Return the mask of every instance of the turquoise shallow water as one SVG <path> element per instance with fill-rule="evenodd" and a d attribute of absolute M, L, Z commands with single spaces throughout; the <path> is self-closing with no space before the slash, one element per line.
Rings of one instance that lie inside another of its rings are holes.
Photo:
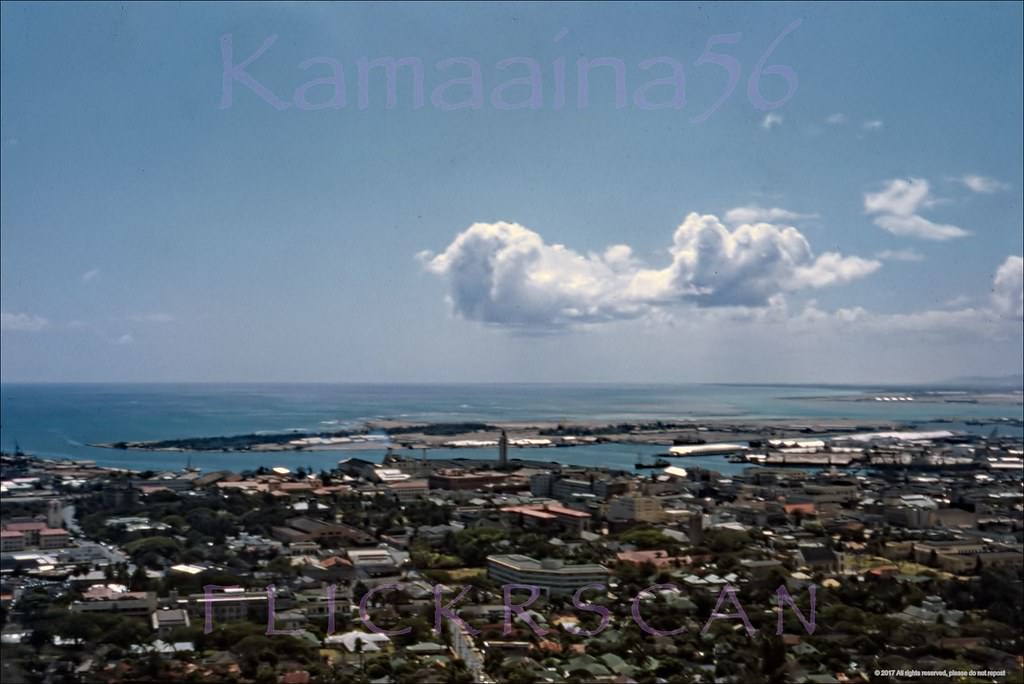
<path fill-rule="evenodd" d="M 942 418 L 1021 417 L 1022 407 L 969 404 L 938 405 L 913 402 L 858 402 L 813 400 L 808 398 L 856 393 L 897 393 L 910 388 L 888 387 L 856 388 L 828 386 L 644 385 L 197 385 L 5 384 L 0 387 L 0 445 L 9 452 L 16 443 L 28 453 L 96 460 L 98 464 L 146 469 L 178 469 L 186 463 L 187 454 L 121 451 L 88 447 L 89 443 L 222 435 L 289 430 L 317 431 L 338 428 L 367 419 L 388 417 L 441 421 L 502 420 L 746 418 L 843 418 L 926 422 Z M 191 462 L 204 470 L 227 469 L 240 470 L 265 465 L 331 467 L 345 455 L 380 458 L 382 451 L 281 453 L 194 453 Z M 514 453 L 525 458 L 632 469 L 638 454 L 653 455 L 664 448 L 655 446 L 597 445 L 559 449 L 525 449 Z M 489 450 L 434 450 L 431 457 L 494 457 Z M 728 472 L 738 468 L 717 457 L 688 459 L 684 462 Z"/>

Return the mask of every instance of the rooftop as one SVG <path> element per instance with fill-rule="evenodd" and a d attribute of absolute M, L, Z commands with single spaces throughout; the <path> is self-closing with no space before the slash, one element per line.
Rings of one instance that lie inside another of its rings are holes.
<path fill-rule="evenodd" d="M 607 573 L 608 569 L 599 564 L 585 564 L 563 565 L 559 560 L 548 560 L 540 561 L 521 554 L 496 554 L 487 557 L 488 563 L 498 564 L 519 571 L 530 571 L 574 575 L 585 573 Z"/>

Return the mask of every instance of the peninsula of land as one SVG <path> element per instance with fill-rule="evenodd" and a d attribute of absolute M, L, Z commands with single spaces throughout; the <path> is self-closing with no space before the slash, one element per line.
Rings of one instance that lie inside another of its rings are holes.
<path fill-rule="evenodd" d="M 463 448 L 483 448 L 496 446 L 502 433 L 506 433 L 512 447 L 567 447 L 599 443 L 670 445 L 695 445 L 732 440 L 745 441 L 912 429 L 911 423 L 841 419 L 813 420 L 775 420 L 685 420 L 677 421 L 645 420 L 618 422 L 584 421 L 477 422 L 439 423 L 402 420 L 374 420 L 346 429 L 312 432 L 292 431 L 221 436 L 186 437 L 151 441 L 123 441 L 92 444 L 103 448 L 160 451 L 305 451 L 378 449 L 389 447 L 412 449 Z"/>

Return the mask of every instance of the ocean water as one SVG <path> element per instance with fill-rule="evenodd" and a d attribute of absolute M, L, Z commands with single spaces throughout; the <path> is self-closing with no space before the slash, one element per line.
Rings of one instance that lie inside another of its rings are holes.
<path fill-rule="evenodd" d="M 101 465 L 157 470 L 182 468 L 188 460 L 205 471 L 221 469 L 239 470 L 277 465 L 329 468 L 346 456 L 380 459 L 385 450 L 254 453 L 196 452 L 192 454 L 105 449 L 88 446 L 93 443 L 288 431 L 317 431 L 343 428 L 370 419 L 388 418 L 437 421 L 607 420 L 720 418 L 733 419 L 790 419 L 849 418 L 870 421 L 914 421 L 925 427 L 935 419 L 1022 418 L 1020 405 L 930 404 L 919 402 L 875 402 L 825 401 L 811 397 L 845 396 L 856 393 L 893 394 L 913 388 L 888 387 L 688 385 L 507 385 L 175 384 L 4 384 L 0 386 L 0 447 L 11 452 L 16 444 L 27 453 L 46 456 L 91 459 Z M 632 469 L 639 455 L 650 457 L 665 447 L 618 444 L 514 451 L 514 455 L 529 459 Z M 431 450 L 429 457 L 494 457 L 493 450 Z M 740 468 L 717 457 L 686 459 L 685 463 L 730 472 Z M 990 431 L 956 423 L 952 427 Z M 1000 429 L 1003 434 L 1020 434 L 1020 430 Z"/>

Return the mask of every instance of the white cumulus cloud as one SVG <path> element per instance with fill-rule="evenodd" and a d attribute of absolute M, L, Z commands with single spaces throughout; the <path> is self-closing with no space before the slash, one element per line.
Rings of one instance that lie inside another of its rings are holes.
<path fill-rule="evenodd" d="M 761 123 L 761 127 L 764 129 L 769 130 L 773 128 L 781 126 L 783 123 L 783 118 L 781 115 L 773 113 L 766 114 Z"/>
<path fill-rule="evenodd" d="M 826 118 L 826 123 L 830 125 L 841 125 L 846 123 L 847 118 L 844 114 L 840 113 L 834 113 Z"/>
<path fill-rule="evenodd" d="M 884 125 L 882 120 L 875 119 L 873 120 L 865 120 L 862 124 L 862 128 L 866 131 L 873 131 L 881 129 Z"/>
<path fill-rule="evenodd" d="M 994 310 L 1002 317 L 1021 319 L 1024 315 L 1024 259 L 1020 256 L 1009 256 L 997 270 L 993 280 L 991 296 Z"/>
<path fill-rule="evenodd" d="M 0 312 L 0 330 L 11 332 L 36 332 L 44 329 L 49 326 L 49 321 L 45 318 L 35 315 L 20 313 Z"/>
<path fill-rule="evenodd" d="M 955 179 L 974 193 L 985 194 L 990 194 L 1009 189 L 1009 185 L 996 179 L 976 174 L 968 174 L 956 179 Z"/>
<path fill-rule="evenodd" d="M 874 223 L 885 230 L 896 235 L 941 241 L 970 235 L 970 232 L 953 225 L 934 223 L 917 213 L 920 208 L 933 206 L 938 201 L 931 195 L 928 181 L 920 178 L 911 178 L 906 180 L 900 179 L 889 180 L 882 191 L 875 193 L 864 193 L 864 207 L 866 213 L 875 214 Z"/>
<path fill-rule="evenodd" d="M 794 221 L 804 219 L 818 218 L 818 214 L 803 214 L 776 207 L 772 208 L 766 208 L 754 205 L 730 209 L 724 214 L 727 222 L 732 224 L 753 223 L 775 223 L 785 221 Z"/>
<path fill-rule="evenodd" d="M 864 197 L 865 210 L 869 213 L 877 213 L 881 212 L 901 216 L 910 216 L 917 212 L 918 208 L 926 204 L 930 198 L 930 187 L 927 179 L 911 178 L 907 180 L 897 179 L 887 181 L 885 188 L 879 193 L 866 193 Z"/>
<path fill-rule="evenodd" d="M 790 319 L 792 323 L 807 322 L 821 322 L 845 323 L 857 321 L 859 329 L 888 333 L 906 332 L 926 334 L 938 341 L 948 341 L 954 339 L 1009 339 L 1011 335 L 1020 335 L 1019 324 L 1024 317 L 1024 257 L 1011 255 L 999 266 L 992 280 L 990 296 L 987 302 L 981 301 L 971 307 L 972 297 L 961 295 L 943 303 L 943 308 L 900 313 L 875 313 L 856 307 L 828 312 L 818 309 L 814 302 L 810 302 L 804 311 Z"/>
<path fill-rule="evenodd" d="M 944 302 L 941 308 L 901 313 L 880 313 L 856 307 L 826 311 L 818 308 L 814 301 L 809 302 L 803 310 L 791 316 L 784 315 L 766 319 L 776 323 L 784 323 L 788 330 L 799 330 L 802 325 L 814 326 L 819 333 L 831 326 L 835 332 L 846 335 L 852 332 L 847 325 L 855 322 L 859 333 L 870 332 L 885 335 L 907 333 L 943 344 L 958 340 L 1010 340 L 1021 333 L 1020 323 L 1024 315 L 1024 259 L 1018 256 L 1010 256 L 996 269 L 987 303 L 982 301 L 972 306 L 973 298 L 962 295 Z"/>
<path fill-rule="evenodd" d="M 813 263 L 796 267 L 794 275 L 793 286 L 786 289 L 800 289 L 805 287 L 820 288 L 840 284 L 861 278 L 877 270 L 881 265 L 878 261 L 854 256 L 847 257 L 835 252 L 826 252 L 817 258 Z"/>
<path fill-rule="evenodd" d="M 875 218 L 876 225 L 896 235 L 902 236 L 913 237 L 930 240 L 941 241 L 971 235 L 968 231 L 953 225 L 936 223 L 917 215 L 907 216 L 883 215 Z"/>
<path fill-rule="evenodd" d="M 815 257 L 805 237 L 795 228 L 764 223 L 743 224 L 730 231 L 716 216 L 691 213 L 677 229 L 668 251 L 671 261 L 665 268 L 649 268 L 634 257 L 628 245 L 615 245 L 601 254 L 583 255 L 561 244 L 549 244 L 536 232 L 515 223 L 476 223 L 461 233 L 441 253 L 423 252 L 418 256 L 427 271 L 446 279 L 453 311 L 465 319 L 523 328 L 552 329 L 580 323 L 597 323 L 646 315 L 668 305 L 688 303 L 704 307 L 762 307 L 784 292 L 835 285 L 869 275 L 881 266 L 879 261 L 828 253 Z"/>

